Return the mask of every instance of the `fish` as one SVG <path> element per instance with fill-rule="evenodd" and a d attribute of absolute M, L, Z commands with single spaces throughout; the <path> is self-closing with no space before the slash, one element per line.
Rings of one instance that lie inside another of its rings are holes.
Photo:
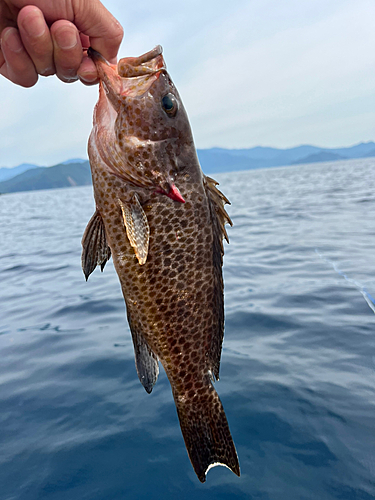
<path fill-rule="evenodd" d="M 121 285 L 134 347 L 137 374 L 145 390 L 150 394 L 158 378 L 160 361 L 170 382 L 182 433 L 190 461 L 199 480 L 205 483 L 207 471 L 215 465 L 226 466 L 240 477 L 239 461 L 222 403 L 213 385 L 218 380 L 224 329 L 223 239 L 229 240 L 224 224 L 232 222 L 224 207 L 229 201 L 217 187 L 218 182 L 203 174 L 199 163 L 187 114 L 178 92 L 167 71 L 160 45 L 139 57 L 127 57 L 120 60 L 117 66 L 110 64 L 97 52 L 90 48 L 88 54 L 95 63 L 99 77 L 99 99 L 94 110 L 93 127 L 88 144 L 88 154 L 91 168 L 96 209 L 86 228 L 82 240 L 82 267 L 86 280 L 98 265 L 103 270 L 111 256 Z"/>

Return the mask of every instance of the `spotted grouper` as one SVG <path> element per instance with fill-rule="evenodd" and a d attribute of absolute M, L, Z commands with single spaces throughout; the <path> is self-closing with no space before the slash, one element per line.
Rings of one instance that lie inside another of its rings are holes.
<path fill-rule="evenodd" d="M 179 95 L 166 69 L 161 46 L 137 58 L 120 59 L 117 67 L 109 63 L 98 53 L 89 48 L 89 54 L 96 65 L 100 79 L 99 99 L 94 112 L 93 128 L 89 141 L 88 149 L 93 181 L 96 209 L 83 236 L 82 265 L 86 280 L 98 264 L 103 269 L 111 254 L 121 285 L 134 346 L 137 374 L 146 391 L 150 394 L 158 376 L 160 359 L 170 382 L 183 436 L 191 462 L 200 481 L 205 482 L 207 470 L 216 465 L 224 465 L 240 476 L 239 462 L 224 410 L 212 381 L 218 378 L 224 327 L 223 281 L 222 274 L 223 238 L 227 238 L 225 223 L 232 223 L 223 206 L 229 201 L 216 187 L 216 182 L 202 173 L 197 156 L 187 115 Z"/>

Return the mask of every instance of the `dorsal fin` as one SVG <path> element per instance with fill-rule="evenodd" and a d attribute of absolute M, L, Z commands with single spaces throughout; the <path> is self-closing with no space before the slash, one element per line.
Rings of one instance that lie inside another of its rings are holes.
<path fill-rule="evenodd" d="M 217 219 L 218 226 L 221 231 L 221 248 L 223 253 L 222 239 L 225 238 L 229 244 L 229 239 L 225 228 L 225 224 L 228 223 L 232 226 L 233 224 L 231 220 L 224 207 L 225 204 L 230 204 L 230 202 L 221 191 L 217 188 L 218 182 L 208 176 L 204 176 L 204 182 L 207 194 L 214 207 Z"/>
<path fill-rule="evenodd" d="M 141 205 L 137 194 L 135 192 L 130 201 L 124 202 L 120 199 L 119 201 L 122 212 L 127 235 L 130 243 L 133 248 L 140 265 L 144 265 L 147 259 L 149 243 L 149 237 L 150 231 L 146 215 Z"/>
<path fill-rule="evenodd" d="M 204 176 L 204 184 L 209 204 L 213 230 L 213 253 L 214 281 L 215 287 L 214 296 L 216 301 L 215 307 L 217 326 L 217 335 L 212 336 L 208 359 L 208 369 L 212 379 L 219 379 L 219 373 L 222 343 L 224 334 L 224 297 L 223 293 L 224 287 L 222 273 L 223 253 L 224 255 L 223 242 L 223 237 L 229 242 L 225 227 L 225 223 L 233 224 L 223 205 L 230 203 L 223 193 L 216 188 L 217 182 L 209 177 Z"/>
<path fill-rule="evenodd" d="M 87 282 L 89 275 L 93 272 L 97 265 L 101 265 L 101 271 L 103 271 L 106 263 L 109 259 L 111 255 L 111 251 L 107 243 L 103 219 L 97 209 L 89 222 L 82 237 L 82 255 L 81 259 L 83 271 Z"/>

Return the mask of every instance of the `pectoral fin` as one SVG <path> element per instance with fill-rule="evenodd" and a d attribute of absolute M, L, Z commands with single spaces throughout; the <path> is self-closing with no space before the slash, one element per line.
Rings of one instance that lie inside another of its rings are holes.
<path fill-rule="evenodd" d="M 82 255 L 81 259 L 83 271 L 85 275 L 86 281 L 91 273 L 93 272 L 97 265 L 101 265 L 101 271 L 103 271 L 106 263 L 109 259 L 111 255 L 111 251 L 107 243 L 104 224 L 103 220 L 99 212 L 96 210 L 89 222 L 85 230 L 82 240 Z"/>
<path fill-rule="evenodd" d="M 137 194 L 134 194 L 130 202 L 123 202 L 119 200 L 122 212 L 127 235 L 130 243 L 133 248 L 140 265 L 144 265 L 147 259 L 149 243 L 149 237 L 150 231 L 146 215 L 139 201 Z"/>

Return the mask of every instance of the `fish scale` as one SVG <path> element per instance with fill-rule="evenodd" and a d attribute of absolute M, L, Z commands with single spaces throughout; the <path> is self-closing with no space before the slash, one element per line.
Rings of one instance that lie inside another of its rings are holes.
<path fill-rule="evenodd" d="M 126 58 L 119 61 L 118 71 L 91 49 L 90 55 L 97 66 L 101 82 L 99 100 L 94 113 L 94 126 L 89 141 L 89 155 L 93 181 L 96 209 L 83 238 L 83 267 L 86 277 L 93 271 L 93 262 L 103 267 L 111 254 L 121 285 L 134 345 L 137 374 L 146 391 L 151 392 L 159 373 L 158 361 L 162 363 L 170 382 L 183 436 L 191 462 L 200 481 L 204 482 L 209 468 L 215 465 L 225 465 L 239 476 L 238 459 L 222 404 L 212 382 L 218 378 L 224 327 L 223 285 L 222 270 L 224 224 L 230 220 L 223 207 L 229 201 L 217 190 L 215 181 L 203 175 L 198 161 L 188 119 L 180 98 L 166 70 L 160 47 L 138 58 Z M 98 234 L 105 234 L 105 238 L 95 239 Z"/>

